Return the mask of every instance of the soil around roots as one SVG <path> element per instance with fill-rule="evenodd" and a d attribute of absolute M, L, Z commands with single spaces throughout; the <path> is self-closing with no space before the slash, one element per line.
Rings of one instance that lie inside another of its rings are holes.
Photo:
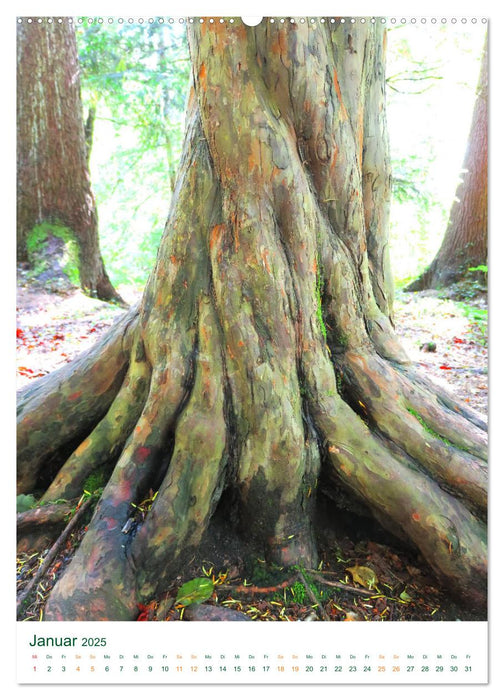
<path fill-rule="evenodd" d="M 335 506 L 322 496 L 323 504 L 317 508 L 317 545 L 322 565 L 319 573 L 335 570 L 337 575 L 326 576 L 326 580 L 354 584 L 347 567 L 363 564 L 377 573 L 381 596 L 375 591 L 375 597 L 360 595 L 314 582 L 324 593 L 323 606 L 331 620 L 461 620 L 486 619 L 484 614 L 471 613 L 455 601 L 449 589 L 441 587 L 423 558 L 378 526 L 375 520 L 340 508 L 337 517 L 329 518 L 326 511 Z M 208 602 L 225 619 L 227 609 L 238 611 L 255 621 L 323 619 L 320 611 L 303 591 L 296 574 L 283 568 L 272 569 L 254 557 L 249 544 L 239 537 L 219 510 L 211 521 L 202 543 L 189 562 L 177 572 L 164 594 L 137 609 L 139 619 L 176 621 L 189 618 L 174 603 L 178 588 L 185 582 L 211 571 L 210 578 L 224 572 L 226 579 Z M 399 293 L 396 305 L 396 328 L 410 355 L 427 366 L 423 369 L 457 394 L 460 399 L 485 416 L 488 396 L 486 345 L 481 343 L 481 329 L 448 299 L 432 294 Z M 77 289 L 69 294 L 49 294 L 24 282 L 21 275 L 17 301 L 18 387 L 27 386 L 33 379 L 69 362 L 106 330 L 123 311 L 83 295 Z M 62 576 L 89 523 L 83 522 L 67 540 L 19 615 L 20 620 L 34 621 L 43 620 L 45 603 L 55 582 Z M 17 571 L 18 595 L 22 594 L 43 563 L 48 550 L 61 530 L 61 526 L 36 548 L 18 551 Z M 421 350 L 427 342 L 436 342 L 436 352 Z M 135 302 L 135 292 L 126 288 L 122 295 Z M 476 299 L 476 307 L 481 309 L 482 299 Z M 440 364 L 453 369 L 442 371 Z M 289 586 L 281 587 L 293 578 Z"/>

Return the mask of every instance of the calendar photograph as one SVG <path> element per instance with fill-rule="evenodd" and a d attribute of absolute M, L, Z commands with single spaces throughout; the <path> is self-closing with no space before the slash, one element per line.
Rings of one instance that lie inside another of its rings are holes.
<path fill-rule="evenodd" d="M 16 52 L 16 372 L 17 376 L 16 619 L 19 683 L 487 683 L 488 311 L 488 190 L 489 19 L 478 16 L 59 16 L 22 16 L 15 18 Z"/>

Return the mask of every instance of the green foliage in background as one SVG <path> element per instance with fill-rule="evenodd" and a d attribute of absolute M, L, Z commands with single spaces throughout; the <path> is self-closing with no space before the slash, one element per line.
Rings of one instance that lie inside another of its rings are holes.
<path fill-rule="evenodd" d="M 431 26 L 403 24 L 389 28 L 387 59 L 387 112 L 391 146 L 392 168 L 392 193 L 390 231 L 391 258 L 396 287 L 400 288 L 412 281 L 430 264 L 442 241 L 458 183 L 470 127 L 485 31 L 484 24 L 470 27 L 459 24 L 431 24 Z"/>
<path fill-rule="evenodd" d="M 184 24 L 176 22 L 125 22 L 100 23 L 88 17 L 76 23 L 85 114 L 89 129 L 91 178 L 99 213 L 101 247 L 107 269 L 115 286 L 132 285 L 141 290 L 153 266 L 169 208 L 182 147 L 190 70 L 189 54 Z M 398 287 L 413 279 L 430 263 L 442 240 L 456 187 L 468 133 L 485 26 L 390 25 L 388 36 L 387 69 L 387 107 L 393 171 L 390 234 L 392 267 Z"/>
<path fill-rule="evenodd" d="M 77 31 L 85 116 L 95 114 L 90 156 L 92 183 L 99 211 L 101 248 L 110 275 L 115 285 L 127 284 L 142 287 L 153 265 L 169 208 L 183 141 L 185 108 L 188 91 L 190 65 L 185 31 L 182 26 L 156 23 L 145 25 L 115 22 L 109 25 L 92 24 L 79 27 Z"/>
<path fill-rule="evenodd" d="M 463 314 L 469 319 L 470 325 L 470 329 L 468 335 L 473 341 L 484 347 L 487 347 L 488 341 L 488 310 L 485 308 L 480 308 L 464 301 L 457 301 L 457 306 L 461 309 Z"/>

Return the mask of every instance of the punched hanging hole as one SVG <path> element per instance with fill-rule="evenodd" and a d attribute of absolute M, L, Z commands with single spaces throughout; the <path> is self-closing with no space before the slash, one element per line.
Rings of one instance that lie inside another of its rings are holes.
<path fill-rule="evenodd" d="M 241 19 L 244 24 L 248 26 L 252 27 L 256 26 L 260 24 L 263 18 L 261 17 L 242 17 Z"/>

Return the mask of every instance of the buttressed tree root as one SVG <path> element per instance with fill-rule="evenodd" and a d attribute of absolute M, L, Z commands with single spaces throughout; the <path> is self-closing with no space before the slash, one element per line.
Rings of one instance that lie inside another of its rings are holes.
<path fill-rule="evenodd" d="M 163 593 L 179 566 L 198 545 L 221 498 L 232 493 L 239 503 L 242 533 L 269 561 L 313 567 L 318 563 L 314 527 L 317 487 L 323 475 L 327 487 L 363 501 L 380 524 L 418 549 L 444 585 L 469 607 L 484 609 L 486 598 L 486 430 L 482 419 L 423 378 L 410 363 L 394 333 L 387 234 L 390 171 L 384 107 L 384 28 L 379 25 L 265 23 L 250 29 L 237 20 L 232 24 L 193 23 L 189 28 L 194 84 L 189 102 L 186 139 L 175 194 L 158 257 L 139 308 L 131 310 L 94 349 L 76 361 L 26 389 L 19 402 L 19 492 L 45 491 L 40 502 L 77 498 L 87 477 L 101 468 L 108 478 L 80 547 L 48 598 L 44 619 L 135 619 L 139 604 Z M 151 509 L 133 533 L 123 531 L 133 509 L 151 489 L 157 493 Z"/>

